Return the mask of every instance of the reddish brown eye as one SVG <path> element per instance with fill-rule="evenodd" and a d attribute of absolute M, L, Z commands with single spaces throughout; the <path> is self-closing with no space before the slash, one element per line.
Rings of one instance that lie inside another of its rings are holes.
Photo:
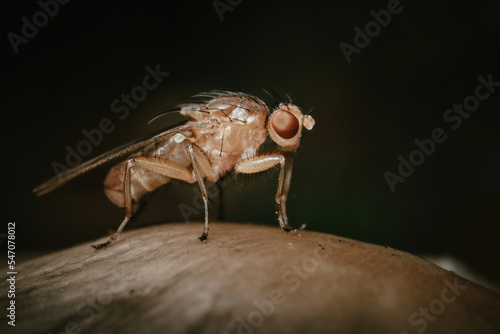
<path fill-rule="evenodd" d="M 297 118 L 292 114 L 287 111 L 281 110 L 276 112 L 276 114 L 272 116 L 271 123 L 272 127 L 278 136 L 284 139 L 288 139 L 292 138 L 296 135 L 299 130 L 299 122 Z"/>

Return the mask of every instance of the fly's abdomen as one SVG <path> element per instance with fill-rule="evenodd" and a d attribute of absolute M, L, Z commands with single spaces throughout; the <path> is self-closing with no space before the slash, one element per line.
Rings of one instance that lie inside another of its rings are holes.
<path fill-rule="evenodd" d="M 157 189 L 159 187 L 169 182 L 170 178 L 159 175 L 140 169 L 136 169 L 132 168 L 130 172 L 131 182 L 131 189 L 132 199 L 134 203 L 138 203 L 142 196 Z M 104 190 L 107 197 L 116 205 L 120 207 L 125 207 L 124 192 L 124 182 L 125 172 L 127 161 L 112 168 L 108 174 L 104 182 Z"/>
<path fill-rule="evenodd" d="M 130 170 L 131 186 L 131 193 L 133 202 L 138 203 L 141 198 L 147 193 L 151 192 L 170 181 L 169 177 L 163 176 L 146 170 L 140 167 L 132 167 Z M 185 167 L 189 167 L 190 163 L 186 153 L 185 147 L 176 143 L 172 136 L 162 141 L 154 144 L 145 148 L 140 156 L 148 156 L 175 162 Z M 104 182 L 104 188 L 106 196 L 116 205 L 120 207 L 125 207 L 124 192 L 124 183 L 127 160 L 111 169 Z M 190 132 L 182 132 L 190 137 Z"/>

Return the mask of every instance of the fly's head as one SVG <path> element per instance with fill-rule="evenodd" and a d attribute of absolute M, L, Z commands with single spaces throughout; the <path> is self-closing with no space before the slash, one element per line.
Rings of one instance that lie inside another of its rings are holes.
<path fill-rule="evenodd" d="M 299 107 L 291 103 L 280 103 L 277 109 L 272 112 L 269 117 L 267 123 L 267 129 L 271 139 L 279 145 L 282 150 L 287 151 L 294 150 L 299 146 L 301 137 L 302 127 L 304 127 L 308 130 L 311 130 L 315 124 L 315 120 L 309 115 L 304 115 Z"/>

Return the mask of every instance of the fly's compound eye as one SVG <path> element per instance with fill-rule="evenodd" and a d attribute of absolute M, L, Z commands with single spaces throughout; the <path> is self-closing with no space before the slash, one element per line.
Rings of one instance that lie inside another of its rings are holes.
<path fill-rule="evenodd" d="M 298 119 L 291 113 L 285 110 L 279 110 L 275 112 L 270 121 L 273 129 L 278 136 L 284 139 L 290 139 L 294 137 L 298 133 L 300 126 Z"/>
<path fill-rule="evenodd" d="M 281 150 L 289 151 L 294 150 L 299 146 L 301 134 L 302 126 L 306 127 L 308 129 L 314 125 L 312 119 L 305 118 L 301 111 L 296 105 L 289 103 L 281 103 L 275 111 L 269 116 L 267 127 L 269 135 L 273 141 L 279 145 Z"/>

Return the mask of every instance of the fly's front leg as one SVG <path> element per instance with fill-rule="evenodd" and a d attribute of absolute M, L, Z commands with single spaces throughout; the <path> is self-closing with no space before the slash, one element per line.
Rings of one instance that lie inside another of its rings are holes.
<path fill-rule="evenodd" d="M 280 226 L 284 231 L 288 232 L 297 230 L 289 225 L 286 210 L 286 201 L 291 181 L 291 176 L 293 160 L 293 155 L 286 153 L 276 153 L 255 157 L 238 162 L 235 166 L 235 172 L 240 173 L 251 174 L 261 172 L 270 169 L 280 163 L 280 171 L 278 183 L 278 187 L 275 199 L 278 218 Z"/>
<path fill-rule="evenodd" d="M 126 164 L 124 180 L 124 199 L 126 215 L 124 219 L 117 230 L 109 240 L 104 243 L 92 246 L 96 249 L 100 249 L 109 245 L 117 239 L 125 226 L 132 217 L 133 213 L 131 172 L 132 168 L 140 168 L 159 175 L 188 182 L 192 182 L 192 174 L 188 169 L 181 165 L 167 159 L 152 157 L 135 157 L 129 159 Z"/>
<path fill-rule="evenodd" d="M 276 202 L 279 222 L 283 229 L 284 224 L 286 226 L 284 229 L 286 232 L 294 231 L 305 228 L 305 223 L 296 228 L 292 228 L 288 223 L 288 219 L 286 207 L 286 203 L 289 190 L 291 183 L 293 164 L 294 155 L 290 153 L 282 153 L 285 157 L 285 166 L 281 165 L 279 181 L 282 185 L 281 190 L 278 186 L 278 191 L 276 195 Z M 279 217 L 281 212 L 281 220 Z M 280 222 L 283 221 L 283 226 Z"/>

